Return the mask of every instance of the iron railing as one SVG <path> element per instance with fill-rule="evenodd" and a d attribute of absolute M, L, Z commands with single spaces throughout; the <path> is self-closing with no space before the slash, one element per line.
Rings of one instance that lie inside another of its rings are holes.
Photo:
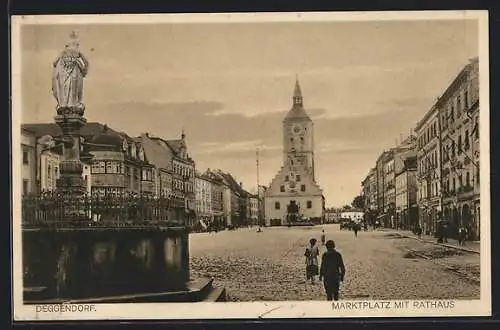
<path fill-rule="evenodd" d="M 185 206 L 183 198 L 167 197 L 159 197 L 143 194 L 86 195 L 75 197 L 53 192 L 48 192 L 37 195 L 26 195 L 22 197 L 22 223 L 24 227 L 42 227 L 51 226 L 62 227 L 103 226 L 107 227 L 146 226 L 185 226 Z"/>

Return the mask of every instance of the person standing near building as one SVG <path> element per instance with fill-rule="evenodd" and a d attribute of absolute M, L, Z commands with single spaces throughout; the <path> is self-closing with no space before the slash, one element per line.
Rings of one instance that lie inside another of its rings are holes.
<path fill-rule="evenodd" d="M 359 224 L 355 223 L 353 223 L 353 229 L 355 237 L 357 237 L 358 232 L 359 228 Z"/>
<path fill-rule="evenodd" d="M 310 245 L 306 248 L 304 255 L 306 259 L 306 278 L 311 281 L 311 284 L 315 284 L 314 280 L 316 275 L 318 275 L 319 270 L 318 269 L 318 263 L 319 249 L 317 245 L 316 246 L 317 239 L 313 238 L 309 241 Z"/>
<path fill-rule="evenodd" d="M 321 240 L 322 245 L 325 245 L 326 237 L 324 229 L 322 229 Z"/>
<path fill-rule="evenodd" d="M 323 253 L 322 258 L 319 275 L 319 279 L 323 281 L 327 297 L 327 300 L 331 301 L 332 299 L 336 301 L 339 299 L 339 294 L 340 282 L 344 282 L 345 271 L 345 267 L 342 256 L 335 248 L 335 242 L 332 240 L 328 240 L 326 243 L 327 252 Z"/>

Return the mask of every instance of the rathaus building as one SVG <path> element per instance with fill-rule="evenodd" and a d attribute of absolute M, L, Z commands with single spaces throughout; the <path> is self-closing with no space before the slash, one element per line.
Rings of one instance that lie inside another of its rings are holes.
<path fill-rule="evenodd" d="M 265 194 L 264 200 L 265 206 L 265 218 L 267 226 L 287 225 L 304 221 L 321 222 L 324 214 L 324 201 L 323 192 L 316 181 L 314 150 L 314 126 L 313 122 L 304 109 L 301 89 L 297 79 L 293 96 L 293 105 L 282 122 L 283 136 L 283 165 L 271 182 Z"/>

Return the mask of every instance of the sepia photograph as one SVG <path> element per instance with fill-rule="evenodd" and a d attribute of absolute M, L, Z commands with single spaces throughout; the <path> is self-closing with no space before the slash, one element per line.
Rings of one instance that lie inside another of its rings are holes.
<path fill-rule="evenodd" d="M 299 317 L 484 316 L 491 315 L 491 288 L 489 158 L 488 12 L 484 11 L 415 12 L 78 15 L 13 16 L 12 21 L 12 99 L 13 311 L 15 320 L 276 318 Z"/>

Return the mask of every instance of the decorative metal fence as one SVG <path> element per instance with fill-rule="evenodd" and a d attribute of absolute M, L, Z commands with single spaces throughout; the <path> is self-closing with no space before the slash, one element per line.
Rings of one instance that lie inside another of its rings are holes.
<path fill-rule="evenodd" d="M 135 226 L 150 226 L 154 225 L 169 226 L 185 226 L 185 204 L 182 198 L 157 197 L 149 195 L 126 194 L 104 195 L 87 195 L 75 197 L 57 193 L 49 192 L 38 195 L 25 195 L 22 199 L 22 223 L 24 227 L 43 227 L 50 226 L 69 227 L 108 226 L 112 227 Z"/>

